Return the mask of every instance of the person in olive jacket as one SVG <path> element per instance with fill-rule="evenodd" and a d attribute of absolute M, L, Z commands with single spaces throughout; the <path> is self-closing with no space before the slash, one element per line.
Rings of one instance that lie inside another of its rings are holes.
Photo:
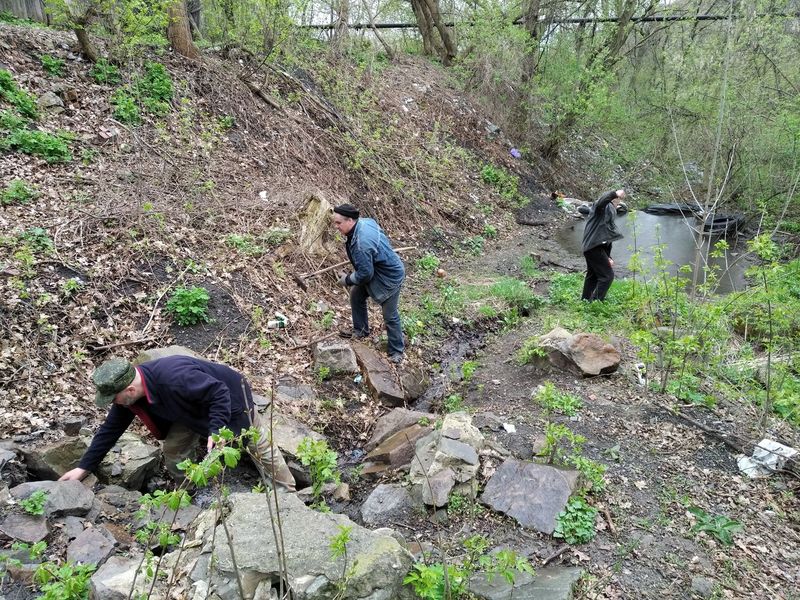
<path fill-rule="evenodd" d="M 184 355 L 174 355 L 146 362 L 136 366 L 121 357 L 106 361 L 92 374 L 96 391 L 95 403 L 102 408 L 111 405 L 108 414 L 76 468 L 65 473 L 59 480 L 81 480 L 96 468 L 137 416 L 157 439 L 161 440 L 166 466 L 171 475 L 180 482 L 184 475 L 175 465 L 191 456 L 202 438 L 209 452 L 214 446 L 212 436 L 225 426 L 236 435 L 252 426 L 261 430 L 257 455 L 261 457 L 259 468 L 270 478 L 275 471 L 274 483 L 294 491 L 295 481 L 278 449 L 272 454 L 269 435 L 254 405 L 249 384 L 241 374 L 227 366 Z"/>
<path fill-rule="evenodd" d="M 582 300 L 593 301 L 603 301 L 614 279 L 614 262 L 611 256 L 612 242 L 623 238 L 622 234 L 617 230 L 615 222 L 618 207 L 621 201 L 626 195 L 623 189 L 604 193 L 592 206 L 585 225 L 582 246 L 582 250 L 587 264 L 587 268 L 582 295 Z"/>
<path fill-rule="evenodd" d="M 345 247 L 348 258 L 354 269 L 352 273 L 341 273 L 338 283 L 349 290 L 353 327 L 351 335 L 355 337 L 367 337 L 369 333 L 367 298 L 371 298 L 381 306 L 388 339 L 387 350 L 390 361 L 400 363 L 404 356 L 404 340 L 398 307 L 401 287 L 405 277 L 405 270 L 402 261 L 392 247 L 386 235 L 374 219 L 361 217 L 357 209 L 348 203 L 333 208 L 333 222 L 338 231 L 346 237 Z"/>

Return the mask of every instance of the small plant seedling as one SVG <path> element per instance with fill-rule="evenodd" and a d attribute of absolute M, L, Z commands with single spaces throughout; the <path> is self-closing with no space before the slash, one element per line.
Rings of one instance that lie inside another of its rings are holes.
<path fill-rule="evenodd" d="M 582 497 L 573 497 L 569 501 L 565 510 L 558 514 L 556 529 L 553 534 L 554 537 L 561 538 L 570 544 L 581 544 L 589 541 L 595 536 L 595 521 L 598 513 L 597 509 L 590 505 Z"/>
<path fill-rule="evenodd" d="M 733 535 L 743 529 L 742 524 L 723 515 L 712 515 L 695 506 L 687 510 L 697 518 L 697 522 L 691 529 L 692 532 L 707 532 L 711 534 L 724 545 L 731 545 L 733 542 Z"/>
<path fill-rule="evenodd" d="M 463 397 L 459 394 L 452 394 L 446 398 L 444 402 L 444 409 L 446 413 L 458 412 L 463 410 Z"/>
<path fill-rule="evenodd" d="M 477 361 L 468 360 L 463 362 L 461 368 L 461 373 L 463 378 L 465 382 L 469 382 L 473 378 L 474 374 L 477 369 L 479 365 Z"/>
<path fill-rule="evenodd" d="M 582 406 L 582 402 L 580 398 L 572 394 L 559 391 L 552 382 L 546 381 L 538 390 L 535 395 L 536 401 L 548 412 L 557 412 L 569 416 L 575 416 Z"/>
<path fill-rule="evenodd" d="M 438 258 L 432 253 L 427 253 L 416 261 L 417 270 L 422 274 L 427 275 L 431 275 L 439 269 L 440 262 Z"/>
<path fill-rule="evenodd" d="M 114 85 L 121 82 L 121 77 L 118 67 L 101 58 L 93 66 L 89 73 L 89 74 L 97 83 Z"/>
<path fill-rule="evenodd" d="M 44 508 L 48 494 L 43 490 L 37 490 L 31 494 L 28 498 L 21 500 L 20 504 L 25 512 L 31 515 L 44 515 Z"/>
<path fill-rule="evenodd" d="M 320 384 L 330 378 L 332 373 L 331 368 L 327 366 L 322 365 L 318 367 L 315 376 L 316 381 Z"/>
<path fill-rule="evenodd" d="M 35 188 L 29 185 L 24 180 L 16 179 L 10 182 L 0 195 L 0 204 L 4 205 L 19 204 L 24 204 L 36 198 L 39 195 Z"/>
<path fill-rule="evenodd" d="M 50 75 L 58 77 L 62 75 L 64 64 L 64 60 L 47 55 L 42 55 L 40 58 L 41 63 L 45 71 Z"/>
<path fill-rule="evenodd" d="M 210 317 L 208 313 L 208 307 L 210 296 L 205 288 L 194 286 L 196 287 L 186 288 L 182 287 L 175 290 L 167 304 L 167 311 L 174 315 L 176 322 L 182 326 L 188 326 L 197 324 L 210 322 Z"/>

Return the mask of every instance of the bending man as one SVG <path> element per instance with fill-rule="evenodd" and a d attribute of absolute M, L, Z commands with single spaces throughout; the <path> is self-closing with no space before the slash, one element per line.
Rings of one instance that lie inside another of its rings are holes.
<path fill-rule="evenodd" d="M 345 249 L 355 272 L 340 275 L 339 284 L 349 289 L 353 327 L 352 336 L 357 338 L 369 336 L 367 298 L 371 297 L 381 308 L 388 336 L 387 352 L 391 361 L 397 363 L 402 361 L 404 354 L 404 343 L 401 322 L 398 308 L 400 291 L 405 275 L 403 263 L 391 246 L 387 236 L 373 219 L 361 218 L 358 210 L 350 204 L 343 204 L 334 208 L 333 222 L 338 231 L 346 237 Z"/>
<path fill-rule="evenodd" d="M 178 482 L 184 477 L 175 465 L 191 456 L 202 438 L 209 452 L 214 446 L 212 436 L 225 426 L 237 436 L 252 425 L 261 431 L 256 454 L 262 458 L 257 466 L 269 478 L 275 470 L 275 483 L 293 491 L 295 481 L 278 449 L 272 457 L 268 431 L 263 424 L 253 402 L 251 390 L 245 378 L 235 370 L 223 365 L 188 356 L 174 355 L 132 366 L 126 359 L 116 358 L 105 362 L 92 374 L 96 391 L 95 403 L 101 407 L 112 406 L 77 467 L 64 474 L 59 480 L 80 480 L 96 468 L 137 416 L 156 438 L 163 441 L 163 451 L 167 469 Z"/>
<path fill-rule="evenodd" d="M 603 302 L 614 278 L 614 262 L 611 257 L 612 242 L 624 238 L 617 229 L 615 224 L 616 210 L 625 194 L 624 189 L 604 193 L 592 206 L 586 222 L 583 238 L 582 249 L 586 262 L 587 268 L 582 295 L 582 299 L 590 301 L 598 300 Z"/>

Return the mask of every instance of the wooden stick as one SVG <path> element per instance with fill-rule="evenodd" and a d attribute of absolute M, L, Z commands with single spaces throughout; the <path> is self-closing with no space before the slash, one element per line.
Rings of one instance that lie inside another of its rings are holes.
<path fill-rule="evenodd" d="M 327 272 L 342 266 L 349 264 L 349 260 L 347 260 L 330 266 L 308 274 L 301 275 L 302 279 L 307 279 Z M 394 249 L 395 252 L 402 252 L 416 249 L 418 246 L 408 246 Z"/>
<path fill-rule="evenodd" d="M 542 566 L 545 566 L 563 554 L 567 550 L 570 548 L 570 544 L 565 544 L 560 547 L 553 553 L 547 557 L 542 561 Z"/>

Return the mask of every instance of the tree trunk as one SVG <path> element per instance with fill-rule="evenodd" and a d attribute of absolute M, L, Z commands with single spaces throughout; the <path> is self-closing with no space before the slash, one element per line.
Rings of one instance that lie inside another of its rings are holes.
<path fill-rule="evenodd" d="M 98 61 L 98 54 L 89 37 L 87 32 L 82 25 L 75 25 L 74 31 L 81 48 L 81 51 L 88 60 L 94 63 Z"/>
<path fill-rule="evenodd" d="M 423 41 L 423 55 L 430 56 L 437 53 L 436 46 L 428 20 L 426 16 L 426 12 L 423 7 L 422 3 L 425 0 L 410 0 L 412 7 Z"/>
<path fill-rule="evenodd" d="M 369 0 L 362 0 L 363 6 L 367 14 L 369 22 L 374 34 L 385 50 L 390 61 L 394 61 L 395 55 L 393 49 L 386 41 L 375 26 L 374 17 L 369 5 Z"/>
<path fill-rule="evenodd" d="M 349 0 L 338 0 L 337 19 L 335 27 L 333 41 L 334 45 L 341 47 L 346 42 L 348 35 L 349 8 L 350 8 Z"/>
<path fill-rule="evenodd" d="M 438 0 L 422 0 L 427 7 L 431 22 L 435 27 L 444 46 L 444 51 L 441 55 L 442 61 L 445 66 L 449 66 L 455 58 L 457 54 L 456 49 L 449 31 L 444 25 L 442 21 Z"/>
<path fill-rule="evenodd" d="M 200 55 L 198 49 L 194 44 L 191 36 L 188 17 L 184 0 L 174 0 L 168 9 L 169 23 L 167 29 L 167 37 L 176 52 L 186 57 L 193 59 L 197 59 Z"/>

